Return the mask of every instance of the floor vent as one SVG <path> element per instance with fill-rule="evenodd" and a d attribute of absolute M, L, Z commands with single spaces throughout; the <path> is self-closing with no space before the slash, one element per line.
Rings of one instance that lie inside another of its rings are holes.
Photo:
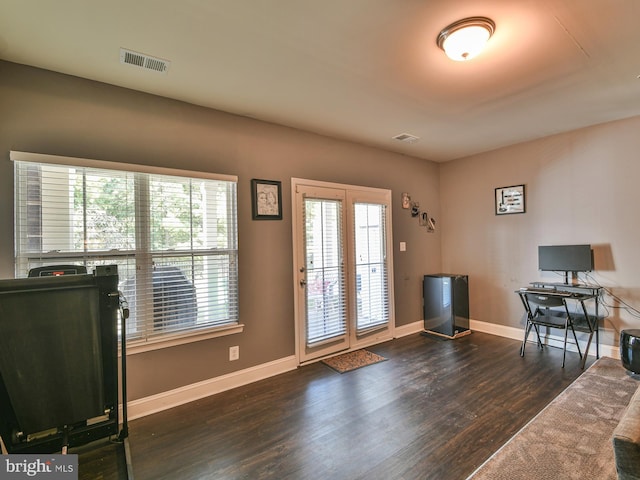
<path fill-rule="evenodd" d="M 121 48 L 120 51 L 120 62 L 123 64 L 127 64 L 153 71 L 161 73 L 166 73 L 170 65 L 169 61 Z"/>
<path fill-rule="evenodd" d="M 405 143 L 414 143 L 418 141 L 419 137 L 406 133 L 402 133 L 392 137 L 395 140 L 401 141 Z"/>

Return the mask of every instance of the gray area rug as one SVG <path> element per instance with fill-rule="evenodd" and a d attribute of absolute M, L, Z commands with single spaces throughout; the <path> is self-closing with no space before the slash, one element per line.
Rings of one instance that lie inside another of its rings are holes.
<path fill-rule="evenodd" d="M 475 480 L 554 479 L 617 479 L 611 436 L 631 397 L 640 384 L 639 378 L 628 373 L 622 366 L 620 360 L 604 357 L 598 360 L 535 417 L 469 477 Z"/>

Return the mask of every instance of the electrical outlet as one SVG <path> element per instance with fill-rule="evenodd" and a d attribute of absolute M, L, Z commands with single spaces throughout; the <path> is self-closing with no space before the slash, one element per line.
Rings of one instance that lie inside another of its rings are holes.
<path fill-rule="evenodd" d="M 233 347 L 229 347 L 229 360 L 231 361 L 238 360 L 239 358 L 239 346 L 231 346 Z"/>

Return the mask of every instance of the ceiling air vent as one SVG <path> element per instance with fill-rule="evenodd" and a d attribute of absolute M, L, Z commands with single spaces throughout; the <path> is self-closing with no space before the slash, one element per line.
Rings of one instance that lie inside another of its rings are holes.
<path fill-rule="evenodd" d="M 169 61 L 121 48 L 120 51 L 120 62 L 124 64 L 128 64 L 149 70 L 161 73 L 166 73 L 170 65 Z"/>
<path fill-rule="evenodd" d="M 414 143 L 418 141 L 419 137 L 406 133 L 401 133 L 391 138 L 406 143 Z"/>

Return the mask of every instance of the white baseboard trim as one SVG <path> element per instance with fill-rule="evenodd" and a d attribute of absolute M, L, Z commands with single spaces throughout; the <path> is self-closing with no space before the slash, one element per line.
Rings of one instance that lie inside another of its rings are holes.
<path fill-rule="evenodd" d="M 522 340 L 524 333 L 523 329 L 519 328 L 501 325 L 470 319 L 469 324 L 470 329 L 474 331 L 491 334 L 516 340 Z"/>
<path fill-rule="evenodd" d="M 155 413 L 225 391 L 296 369 L 298 365 L 297 359 L 294 355 L 246 369 L 206 380 L 161 393 L 128 402 L 128 419 L 131 420 Z"/>
<path fill-rule="evenodd" d="M 132 420 L 188 403 L 215 394 L 289 371 L 294 370 L 299 366 L 296 356 L 291 356 L 285 358 L 200 382 L 188 385 L 172 390 L 128 402 L 127 407 L 128 420 Z M 394 331 L 394 337 L 397 338 L 420 332 L 423 328 L 423 320 L 410 324 L 396 327 Z"/>
<path fill-rule="evenodd" d="M 491 334 L 522 341 L 524 334 L 524 329 L 520 328 L 512 327 L 474 320 L 470 320 L 470 330 Z M 619 353 L 619 348 L 611 345 L 606 345 L 601 343 L 599 347 L 600 352 L 600 356 L 606 356 L 614 358 L 620 358 Z M 543 344 L 559 348 L 563 348 L 563 337 L 555 335 L 551 335 L 547 334 L 542 337 Z M 595 339 L 595 335 L 588 353 L 591 356 L 596 356 Z M 574 344 L 568 342 L 567 350 L 576 352 L 577 350 Z M 529 336 L 528 343 L 535 343 L 535 334 Z M 602 338 L 604 332 L 600 331 L 600 337 Z M 579 335 L 578 339 L 582 342 Z"/>
<path fill-rule="evenodd" d="M 418 333 L 424 330 L 424 323 L 421 319 L 420 321 L 414 322 L 413 323 L 399 326 L 396 326 L 394 332 L 394 338 L 399 338 L 413 334 Z"/>

